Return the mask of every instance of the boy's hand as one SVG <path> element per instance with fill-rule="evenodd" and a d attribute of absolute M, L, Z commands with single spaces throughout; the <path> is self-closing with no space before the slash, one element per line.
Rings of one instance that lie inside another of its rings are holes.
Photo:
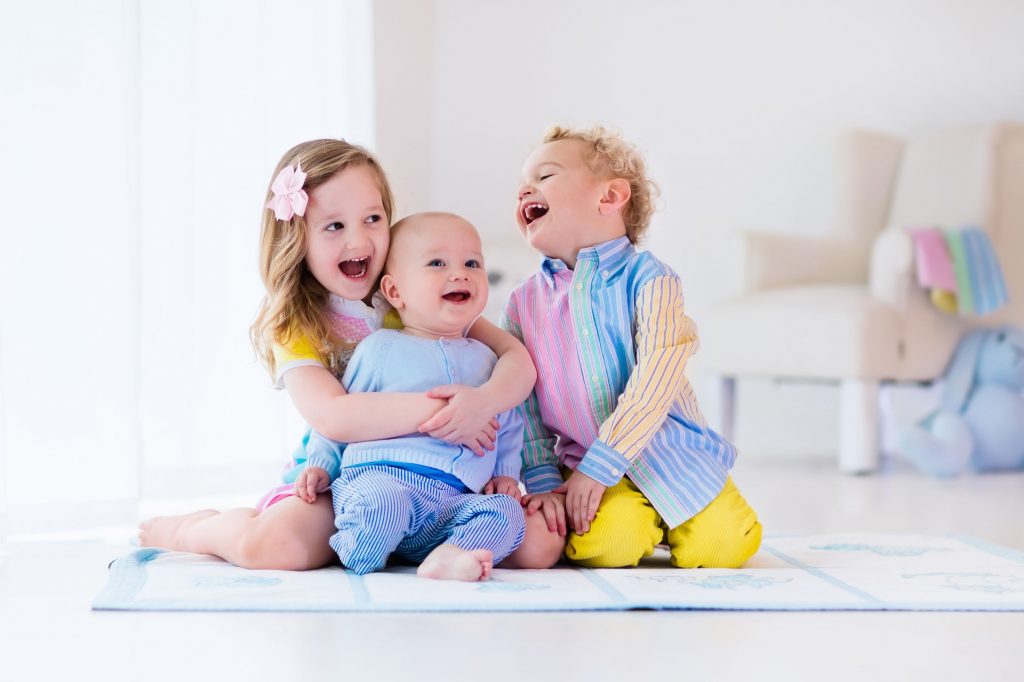
<path fill-rule="evenodd" d="M 486 484 L 483 490 L 484 494 L 503 494 L 508 495 L 519 501 L 522 497 L 521 491 L 519 487 L 519 482 L 514 478 L 506 476 L 495 476 Z"/>
<path fill-rule="evenodd" d="M 574 471 L 566 482 L 553 492 L 566 494 L 565 502 L 566 512 L 573 529 L 577 534 L 582 535 L 588 532 L 590 528 L 590 523 L 595 517 L 606 487 L 588 476 L 578 471 Z"/>
<path fill-rule="evenodd" d="M 565 506 L 565 495 L 554 492 L 528 494 L 523 497 L 521 501 L 527 515 L 531 515 L 540 510 L 544 515 L 549 531 L 553 532 L 557 531 L 560 536 L 565 537 L 567 533 Z"/>
<path fill-rule="evenodd" d="M 297 496 L 309 503 L 315 502 L 318 492 L 322 492 L 326 490 L 330 484 L 330 478 L 327 472 L 322 468 L 314 466 L 306 466 L 299 475 L 295 484 L 295 491 Z"/>
<path fill-rule="evenodd" d="M 494 449 L 497 432 L 500 427 L 486 392 L 482 389 L 458 384 L 437 386 L 426 393 L 428 397 L 447 400 L 449 404 L 420 426 L 419 431 L 450 443 L 465 445 L 478 456 L 483 456 L 486 451 Z"/>

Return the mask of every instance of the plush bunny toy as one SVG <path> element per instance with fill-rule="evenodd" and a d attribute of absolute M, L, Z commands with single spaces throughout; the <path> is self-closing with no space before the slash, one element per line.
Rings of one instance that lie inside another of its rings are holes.
<path fill-rule="evenodd" d="M 923 471 L 939 477 L 956 476 L 969 468 L 978 471 L 992 471 L 1024 468 L 1024 336 L 1024 329 L 1008 327 L 973 331 L 962 340 L 946 372 L 941 407 L 921 424 L 900 435 L 899 451 Z"/>

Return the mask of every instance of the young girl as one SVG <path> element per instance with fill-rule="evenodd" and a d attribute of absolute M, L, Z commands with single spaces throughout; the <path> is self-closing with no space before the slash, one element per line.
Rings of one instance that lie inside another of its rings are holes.
<path fill-rule="evenodd" d="M 281 158 L 266 197 L 260 247 L 260 268 L 267 294 L 252 329 L 254 346 L 279 386 L 285 388 L 302 417 L 316 431 L 333 440 L 349 442 L 396 437 L 421 431 L 451 443 L 462 443 L 478 454 L 493 446 L 497 426 L 493 416 L 518 405 L 530 392 L 536 374 L 527 352 L 517 341 L 482 318 L 472 325 L 469 335 L 490 347 L 500 357 L 489 381 L 478 388 L 447 384 L 424 394 L 366 393 L 348 395 L 338 380 L 357 342 L 383 326 L 388 307 L 381 297 L 373 295 L 389 249 L 393 199 L 384 173 L 376 159 L 364 149 L 340 140 L 313 140 L 295 146 Z M 215 555 L 245 568 L 304 570 L 326 566 L 335 559 L 328 541 L 335 529 L 330 495 L 300 497 L 291 483 L 267 493 L 257 507 L 224 511 L 204 510 L 185 515 L 150 519 L 140 526 L 140 545 Z M 509 567 L 547 568 L 558 559 L 564 540 L 539 519 L 528 524 L 525 542 L 503 565 Z M 286 479 L 292 481 L 304 464 L 304 442 Z"/>

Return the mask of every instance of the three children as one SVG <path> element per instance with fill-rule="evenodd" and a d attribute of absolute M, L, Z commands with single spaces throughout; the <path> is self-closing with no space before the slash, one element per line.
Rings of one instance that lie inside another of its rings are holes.
<path fill-rule="evenodd" d="M 209 511 L 148 521 L 142 528 L 142 543 L 212 553 L 249 567 L 311 568 L 327 564 L 327 544 L 348 568 L 360 573 L 380 569 L 392 554 L 420 564 L 419 573 L 428 577 L 482 581 L 502 558 L 509 567 L 549 567 L 563 550 L 568 561 L 591 567 L 633 567 L 663 541 L 669 545 L 672 564 L 679 567 L 738 567 L 758 550 L 762 526 L 729 477 L 736 449 L 706 425 L 684 369 L 698 345 L 695 326 L 684 312 L 680 278 L 653 255 L 634 248 L 649 225 L 656 190 L 635 147 L 599 127 L 588 130 L 552 129 L 524 163 L 515 219 L 525 240 L 544 257 L 541 270 L 512 291 L 501 325 L 526 346 L 538 374 L 532 392 L 516 412 L 509 397 L 473 401 L 480 385 L 506 386 L 516 395 L 524 376 L 520 351 L 478 320 L 488 294 L 479 237 L 469 223 L 451 214 L 418 214 L 387 230 L 392 201 L 382 172 L 366 151 L 340 142 L 343 162 L 318 170 L 312 187 L 292 156 L 315 157 L 316 148 L 297 147 L 283 158 L 268 206 L 276 215 L 264 232 L 264 277 L 269 293 L 254 334 L 268 365 L 314 428 L 307 436 L 290 480 L 257 510 Z M 268 528 L 296 533 L 289 561 L 275 561 Z M 334 521 L 329 533 L 318 494 L 331 482 Z M 500 383 L 492 350 L 465 336 L 470 327 L 505 360 Z M 390 305 L 399 314 L 402 331 L 380 330 Z M 249 559 L 239 538 L 258 540 L 259 558 Z M 391 240 L 379 297 L 372 293 Z M 520 502 L 520 471 L 528 493 Z M 345 400 L 361 413 L 339 409 Z M 300 221 L 308 198 L 311 216 Z"/>

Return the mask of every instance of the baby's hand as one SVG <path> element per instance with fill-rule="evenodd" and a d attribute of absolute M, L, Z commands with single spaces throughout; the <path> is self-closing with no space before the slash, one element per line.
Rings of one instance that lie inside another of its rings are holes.
<path fill-rule="evenodd" d="M 437 386 L 426 394 L 431 398 L 448 400 L 448 405 L 437 412 L 432 418 L 420 425 L 419 431 L 449 443 L 465 445 L 478 456 L 483 456 L 487 450 L 494 450 L 499 423 L 495 417 L 495 411 L 487 397 L 486 392 L 481 389 L 457 384 Z"/>
<path fill-rule="evenodd" d="M 521 500 L 527 515 L 531 515 L 540 510 L 544 515 L 549 531 L 553 532 L 557 530 L 560 536 L 565 537 L 567 532 L 566 528 L 565 495 L 559 493 L 550 492 L 546 493 L 527 494 Z"/>
<path fill-rule="evenodd" d="M 326 490 L 330 484 L 330 478 L 327 472 L 323 468 L 315 466 L 307 466 L 299 475 L 295 484 L 295 492 L 298 497 L 309 503 L 315 502 L 318 493 Z"/>
<path fill-rule="evenodd" d="M 522 496 L 518 481 L 512 477 L 504 476 L 495 476 L 486 484 L 483 490 L 484 494 L 503 494 L 508 495 L 517 500 L 521 500 Z"/>

